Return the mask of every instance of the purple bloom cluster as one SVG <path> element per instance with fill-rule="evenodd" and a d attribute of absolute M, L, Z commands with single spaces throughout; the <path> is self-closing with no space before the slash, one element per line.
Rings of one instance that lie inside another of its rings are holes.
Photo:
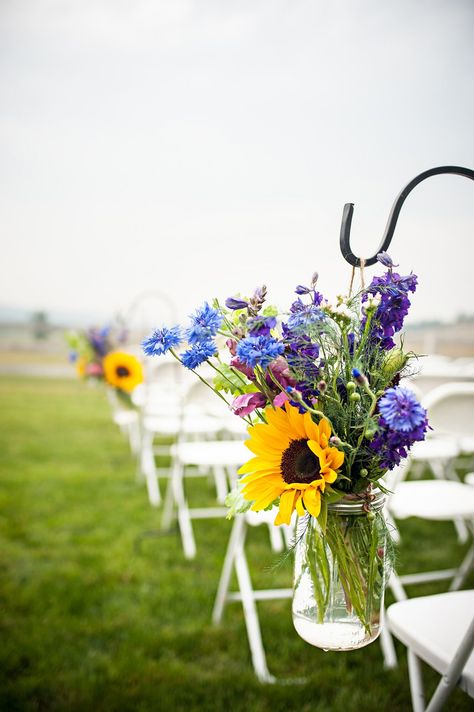
<path fill-rule="evenodd" d="M 380 415 L 377 434 L 370 444 L 370 448 L 376 452 L 380 459 L 380 467 L 390 469 L 398 465 L 401 459 L 407 457 L 408 451 L 414 443 L 424 439 L 428 424 L 426 410 L 421 406 L 412 392 L 404 387 L 389 388 L 379 402 L 379 409 Z"/>
<path fill-rule="evenodd" d="M 401 330 L 410 305 L 408 297 L 409 292 L 415 293 L 417 282 L 417 276 L 413 274 L 402 276 L 390 270 L 381 277 L 374 277 L 362 299 L 363 303 L 368 300 L 368 294 L 380 295 L 381 301 L 374 315 L 371 326 L 371 340 L 380 344 L 382 349 L 388 350 L 396 346 L 392 336 Z M 362 321 L 361 328 L 365 327 L 367 316 Z"/>
<path fill-rule="evenodd" d="M 203 306 L 197 310 L 195 314 L 190 316 L 191 321 L 191 325 L 186 331 L 186 337 L 189 343 L 193 345 L 208 341 L 216 334 L 223 321 L 223 317 L 217 310 L 212 308 L 206 301 Z"/>
<path fill-rule="evenodd" d="M 157 329 L 146 339 L 141 344 L 145 354 L 149 356 L 161 355 L 180 344 L 182 340 L 181 331 L 179 326 L 174 326 L 170 328 L 164 327 L 161 329 Z"/>
<path fill-rule="evenodd" d="M 248 319 L 247 324 L 249 331 L 249 335 L 254 336 L 269 336 L 271 331 L 276 325 L 277 322 L 276 317 L 272 316 L 268 317 L 260 316 L 256 316 Z"/>
<path fill-rule="evenodd" d="M 249 336 L 241 340 L 237 345 L 236 354 L 239 360 L 243 363 L 253 368 L 257 365 L 265 368 L 284 351 L 284 344 L 270 337 L 264 336 Z"/>
<path fill-rule="evenodd" d="M 110 331 L 110 327 L 105 327 L 101 329 L 92 328 L 88 330 L 88 339 L 90 344 L 92 348 L 99 357 L 103 357 L 111 350 L 111 346 L 108 340 L 108 338 Z"/>

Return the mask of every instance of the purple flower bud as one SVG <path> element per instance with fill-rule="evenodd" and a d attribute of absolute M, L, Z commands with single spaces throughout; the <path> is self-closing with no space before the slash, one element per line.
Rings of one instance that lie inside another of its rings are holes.
<path fill-rule="evenodd" d="M 359 385 L 363 385 L 367 383 L 368 382 L 366 376 L 358 369 L 353 367 L 352 371 L 352 375 L 354 379 Z"/>
<path fill-rule="evenodd" d="M 388 268 L 396 267 L 399 265 L 395 265 L 387 252 L 381 251 L 383 252 L 378 253 L 377 256 L 377 261 L 381 263 L 383 265 Z"/>
<path fill-rule="evenodd" d="M 234 310 L 243 309 L 247 308 L 248 304 L 248 302 L 242 299 L 240 299 L 231 297 L 226 299 L 225 304 L 228 309 Z"/>
<path fill-rule="evenodd" d="M 298 285 L 295 289 L 295 293 L 299 295 L 309 294 L 311 291 L 311 289 L 302 285 Z"/>
<path fill-rule="evenodd" d="M 241 395 L 235 398 L 231 406 L 232 411 L 237 415 L 243 417 L 253 412 L 256 408 L 263 407 L 267 401 L 266 397 L 261 392 L 254 392 Z"/>

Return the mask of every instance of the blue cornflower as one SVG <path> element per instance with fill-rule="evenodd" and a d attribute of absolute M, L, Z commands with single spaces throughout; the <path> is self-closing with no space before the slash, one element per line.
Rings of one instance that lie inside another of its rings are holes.
<path fill-rule="evenodd" d="M 258 365 L 265 369 L 275 358 L 283 353 L 285 345 L 270 337 L 264 336 L 249 336 L 240 341 L 237 346 L 236 354 L 240 361 L 253 368 Z"/>
<path fill-rule="evenodd" d="M 394 387 L 387 390 L 379 402 L 379 411 L 389 428 L 406 433 L 414 430 L 426 419 L 426 411 L 420 404 L 411 390 L 401 387 Z"/>
<path fill-rule="evenodd" d="M 145 354 L 149 356 L 160 355 L 165 353 L 172 348 L 178 346 L 182 340 L 181 331 L 179 326 L 174 326 L 170 328 L 164 327 L 161 329 L 157 329 L 146 339 L 141 344 Z"/>
<path fill-rule="evenodd" d="M 316 291 L 313 296 L 313 303 L 309 304 L 304 304 L 302 300 L 298 298 L 290 307 L 290 316 L 288 320 L 287 325 L 290 330 L 303 329 L 316 322 L 318 322 L 324 319 L 324 314 L 319 307 L 323 297 Z"/>
<path fill-rule="evenodd" d="M 185 367 L 193 370 L 215 354 L 217 350 L 215 343 L 211 340 L 207 340 L 196 344 L 182 354 L 180 356 L 182 362 Z"/>
<path fill-rule="evenodd" d="M 203 306 L 197 310 L 195 314 L 191 316 L 191 326 L 186 331 L 186 338 L 190 344 L 198 344 L 202 342 L 210 341 L 211 337 L 215 336 L 223 321 L 223 316 L 215 309 L 205 302 Z"/>

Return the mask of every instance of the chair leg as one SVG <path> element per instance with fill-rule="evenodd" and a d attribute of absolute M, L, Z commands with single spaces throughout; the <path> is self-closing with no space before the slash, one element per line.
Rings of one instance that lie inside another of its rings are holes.
<path fill-rule="evenodd" d="M 161 498 L 155 466 L 153 447 L 153 433 L 149 431 L 145 431 L 143 435 L 140 456 L 140 470 L 145 476 L 149 500 L 152 506 L 157 507 L 161 502 Z"/>
<path fill-rule="evenodd" d="M 241 541 L 237 547 L 235 562 L 236 571 L 239 587 L 241 594 L 245 620 L 253 664 L 256 675 L 261 682 L 268 683 L 275 683 L 275 677 L 270 674 L 267 666 L 256 605 L 247 562 L 244 551 L 244 541 Z"/>
<path fill-rule="evenodd" d="M 282 537 L 282 533 L 279 528 L 270 523 L 268 524 L 270 540 L 272 551 L 276 553 L 281 553 L 285 547 L 284 542 Z"/>
<path fill-rule="evenodd" d="M 226 552 L 221 575 L 215 600 L 212 616 L 212 620 L 215 625 L 221 622 L 229 588 L 237 547 L 241 546 L 241 544 L 245 537 L 245 530 L 246 524 L 244 515 L 236 515 L 230 536 L 228 546 Z"/>
<path fill-rule="evenodd" d="M 408 598 L 399 577 L 394 570 L 392 572 L 388 584 L 396 600 L 399 601 L 405 600 Z"/>
<path fill-rule="evenodd" d="M 465 578 L 470 571 L 474 564 L 474 544 L 472 544 L 457 572 L 451 583 L 449 590 L 454 591 L 459 590 L 463 583 Z"/>
<path fill-rule="evenodd" d="M 224 467 L 219 466 L 214 466 L 213 471 L 214 479 L 216 488 L 217 500 L 220 504 L 223 504 L 228 493 L 227 480 Z"/>
<path fill-rule="evenodd" d="M 161 524 L 161 530 L 169 530 L 173 519 L 175 501 L 174 497 L 173 484 L 173 472 L 175 465 L 173 462 L 171 469 L 166 491 L 162 517 Z"/>
<path fill-rule="evenodd" d="M 410 688 L 413 712 L 425 712 L 425 700 L 420 662 L 416 655 L 408 648 L 407 654 Z"/>
<path fill-rule="evenodd" d="M 187 559 L 193 559 L 196 555 L 196 546 L 187 502 L 185 497 L 183 481 L 184 477 L 184 466 L 180 463 L 176 463 L 176 466 L 173 467 L 171 480 L 173 488 L 173 493 L 177 508 L 177 514 L 184 554 Z"/>
<path fill-rule="evenodd" d="M 379 639 L 384 660 L 384 665 L 385 669 L 395 669 L 398 665 L 397 657 L 392 636 L 386 623 L 383 623 Z"/>

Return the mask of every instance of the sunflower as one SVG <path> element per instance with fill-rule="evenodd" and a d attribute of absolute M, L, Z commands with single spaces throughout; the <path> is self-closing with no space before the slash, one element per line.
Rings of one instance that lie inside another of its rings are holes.
<path fill-rule="evenodd" d="M 75 365 L 76 369 L 77 375 L 82 378 L 85 377 L 86 372 L 86 368 L 87 362 L 84 356 L 80 356 L 77 360 Z"/>
<path fill-rule="evenodd" d="M 143 381 L 143 372 L 141 364 L 135 356 L 123 352 L 115 351 L 106 355 L 103 360 L 103 364 L 105 380 L 111 385 L 129 393 L 139 384 Z"/>
<path fill-rule="evenodd" d="M 321 507 L 321 494 L 325 489 L 326 483 L 333 483 L 337 478 L 337 472 L 344 460 L 344 453 L 329 445 L 331 428 L 327 420 L 322 418 L 317 425 L 312 419 L 310 413 L 300 414 L 298 409 L 285 402 L 285 408 L 267 408 L 265 412 L 267 423 L 248 427 L 250 438 L 245 444 L 256 455 L 241 468 L 238 473 L 246 475 L 241 479 L 245 486 L 241 491 L 245 498 L 253 501 L 252 509 L 256 511 L 264 509 L 279 497 L 279 511 L 274 524 L 289 524 L 294 508 L 301 517 L 307 511 L 316 518 L 319 514 Z"/>

